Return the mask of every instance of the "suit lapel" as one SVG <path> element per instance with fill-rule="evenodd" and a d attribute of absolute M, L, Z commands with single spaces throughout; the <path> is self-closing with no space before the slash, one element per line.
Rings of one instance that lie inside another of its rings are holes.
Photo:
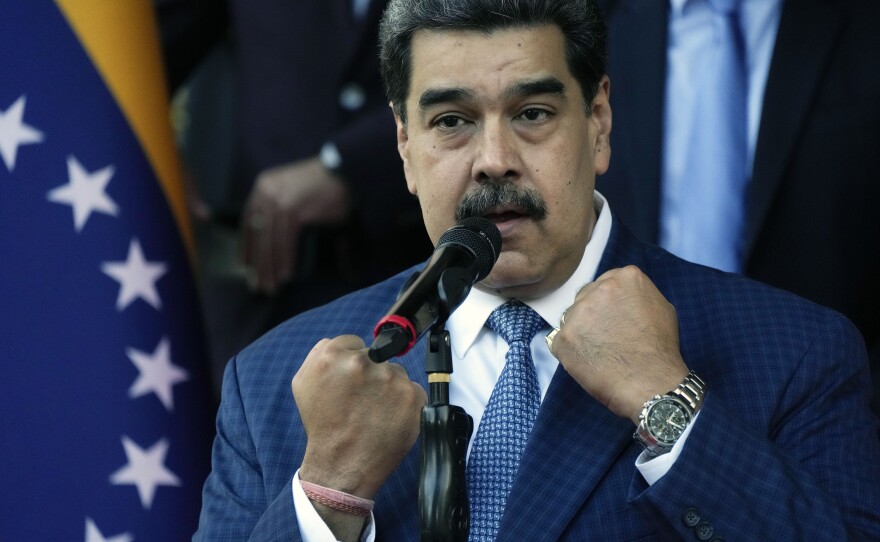
<path fill-rule="evenodd" d="M 764 97 L 752 178 L 748 191 L 746 246 L 746 261 L 750 255 L 796 144 L 797 137 L 800 133 L 830 55 L 843 27 L 841 2 L 825 0 L 801 0 L 784 3 Z"/>
<path fill-rule="evenodd" d="M 540 409 L 533 431 L 523 455 L 518 474 L 511 491 L 499 531 L 498 541 L 554 540 L 559 538 L 568 524 L 609 470 L 632 442 L 633 425 L 630 421 L 616 416 L 590 396 L 560 366 L 556 372 Z M 598 270 L 599 275 L 609 269 L 634 264 L 644 269 L 645 263 L 638 244 L 621 226 L 615 215 L 608 244 Z M 536 502 L 536 496 L 553 498 L 552 503 Z M 542 511 L 540 521 L 535 521 L 535 511 Z"/>
<path fill-rule="evenodd" d="M 624 450 L 631 444 L 632 423 L 617 417 L 590 396 L 560 367 L 557 371 L 540 409 L 538 418 L 522 459 L 518 475 L 513 485 L 499 531 L 498 541 L 547 540 L 558 540 L 565 528 Z M 552 497 L 552 502 L 536 502 L 536 496 Z M 540 521 L 535 521 L 535 511 L 542 511 Z"/>

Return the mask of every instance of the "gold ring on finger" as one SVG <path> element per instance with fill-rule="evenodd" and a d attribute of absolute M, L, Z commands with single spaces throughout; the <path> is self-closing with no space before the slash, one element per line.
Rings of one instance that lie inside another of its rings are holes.
<path fill-rule="evenodd" d="M 553 328 L 550 333 L 545 336 L 545 341 L 548 347 L 548 350 L 552 351 L 552 345 L 556 335 L 560 330 L 559 328 Z"/>

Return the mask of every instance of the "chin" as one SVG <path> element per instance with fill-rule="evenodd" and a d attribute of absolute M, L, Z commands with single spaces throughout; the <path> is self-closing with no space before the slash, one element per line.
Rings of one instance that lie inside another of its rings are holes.
<path fill-rule="evenodd" d="M 479 285 L 482 290 L 507 297 L 528 298 L 539 294 L 535 293 L 541 281 L 541 277 L 535 275 L 526 262 L 517 262 L 505 257 L 503 253 L 491 272 Z"/>

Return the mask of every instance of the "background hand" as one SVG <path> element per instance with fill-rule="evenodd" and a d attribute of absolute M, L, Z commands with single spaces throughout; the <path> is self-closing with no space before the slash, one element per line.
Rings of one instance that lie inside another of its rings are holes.
<path fill-rule="evenodd" d="M 638 417 L 644 402 L 654 395 L 665 393 L 673 389 L 684 379 L 688 372 L 680 353 L 677 316 L 674 308 L 663 296 L 647 276 L 633 265 L 625 268 L 610 270 L 580 290 L 573 305 L 566 310 L 565 323 L 552 340 L 552 352 L 566 370 L 586 391 L 616 414 L 638 423 Z"/>
<path fill-rule="evenodd" d="M 294 273 L 299 235 L 304 226 L 314 224 L 329 224 L 343 221 L 349 215 L 351 206 L 349 191 L 340 177 L 326 169 L 316 157 L 266 170 L 259 175 L 245 207 L 241 222 L 243 263 L 250 269 L 253 289 L 271 294 L 285 282 L 293 278 Z"/>

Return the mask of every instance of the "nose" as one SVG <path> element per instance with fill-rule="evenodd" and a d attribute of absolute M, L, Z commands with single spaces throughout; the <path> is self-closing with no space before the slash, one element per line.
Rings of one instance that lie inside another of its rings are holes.
<path fill-rule="evenodd" d="M 492 120 L 484 123 L 483 129 L 479 131 L 477 137 L 476 154 L 473 164 L 472 176 L 477 183 L 493 182 L 510 182 L 519 179 L 522 174 L 522 164 L 515 135 L 505 123 Z"/>

